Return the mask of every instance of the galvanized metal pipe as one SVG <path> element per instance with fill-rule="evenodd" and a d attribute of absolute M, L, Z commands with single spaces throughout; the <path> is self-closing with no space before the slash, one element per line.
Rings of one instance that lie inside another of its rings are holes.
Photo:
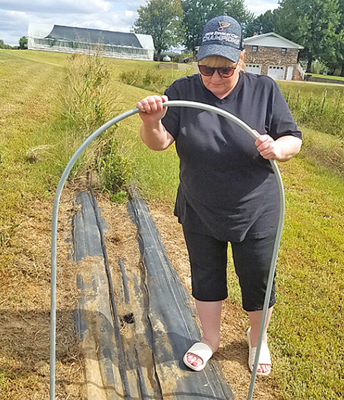
<path fill-rule="evenodd" d="M 50 400 L 55 400 L 55 374 L 56 340 L 56 291 L 57 247 L 57 231 L 59 202 L 63 188 L 71 170 L 75 163 L 82 153 L 89 145 L 96 138 L 103 132 L 110 127 L 126 118 L 139 112 L 139 108 L 135 108 L 117 116 L 106 123 L 98 129 L 86 139 L 74 154 L 68 163 L 62 175 L 55 194 L 53 210 L 52 225 L 51 266 L 51 316 L 50 339 Z M 281 176 L 275 160 L 269 160 L 276 177 L 279 190 L 279 220 L 270 268 L 265 298 L 264 303 L 255 359 L 251 379 L 248 395 L 248 400 L 252 399 L 257 372 L 259 357 L 268 310 L 273 283 L 279 247 L 283 226 L 285 202 L 283 184 Z M 216 107 L 201 103 L 186 101 L 169 101 L 162 104 L 166 107 L 188 107 L 213 112 L 226 118 L 234 122 L 248 133 L 255 140 L 258 136 L 249 126 L 238 118 L 227 112 Z"/>

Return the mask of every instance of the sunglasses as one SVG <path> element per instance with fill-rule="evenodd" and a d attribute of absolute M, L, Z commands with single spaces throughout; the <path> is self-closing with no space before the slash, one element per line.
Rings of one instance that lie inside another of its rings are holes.
<path fill-rule="evenodd" d="M 216 68 L 203 65 L 198 65 L 199 70 L 202 75 L 207 76 L 211 76 L 217 71 L 220 76 L 226 78 L 230 77 L 233 75 L 236 68 L 236 66 L 234 67 L 224 67 Z"/>

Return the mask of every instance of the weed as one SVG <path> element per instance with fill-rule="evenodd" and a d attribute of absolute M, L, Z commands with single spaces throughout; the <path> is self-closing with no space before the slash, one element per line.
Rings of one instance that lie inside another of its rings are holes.
<path fill-rule="evenodd" d="M 114 113 L 118 113 L 118 101 L 110 85 L 110 73 L 108 67 L 98 55 L 87 55 L 73 54 L 68 60 L 67 88 L 63 103 L 64 107 L 64 113 L 69 129 L 67 139 L 73 138 L 77 139 L 83 131 L 82 136 L 88 136 L 112 117 Z M 103 185 L 103 189 L 107 191 L 113 201 L 117 202 L 126 200 L 125 187 L 131 177 L 129 162 L 117 154 L 118 145 L 113 136 L 116 130 L 116 126 L 112 126 L 102 137 L 97 139 L 85 152 L 75 165 L 74 174 L 94 166 L 95 164 Z"/>
<path fill-rule="evenodd" d="M 311 92 L 305 90 L 305 87 L 298 87 L 291 84 L 287 85 L 282 85 L 282 92 L 287 102 L 293 116 L 297 123 L 317 130 L 344 138 L 344 109 L 343 88 L 333 88 L 328 87 L 316 89 L 316 86 L 311 86 Z"/>
<path fill-rule="evenodd" d="M 97 55 L 83 55 L 76 53 L 68 58 L 67 71 L 67 80 L 66 85 L 63 89 L 63 113 L 81 130 L 87 135 L 91 133 L 109 119 L 109 114 L 114 111 L 118 111 L 113 93 L 109 88 L 110 74 L 108 69 L 102 59 Z"/>
<path fill-rule="evenodd" d="M 121 72 L 119 76 L 120 80 L 124 83 L 158 93 L 163 93 L 165 89 L 173 83 L 173 81 L 182 76 L 188 75 L 193 72 L 190 70 L 183 71 L 171 69 L 160 69 L 156 68 L 149 68 L 145 70 L 139 69 L 132 70 L 126 71 Z"/>
<path fill-rule="evenodd" d="M 50 145 L 41 145 L 34 148 L 29 149 L 26 153 L 26 161 L 30 163 L 36 163 L 42 160 L 42 158 L 49 156 L 51 154 L 49 151 Z"/>
<path fill-rule="evenodd" d="M 127 198 L 127 193 L 126 188 L 132 177 L 132 167 L 128 160 L 119 155 L 118 154 L 118 141 L 112 137 L 104 146 L 101 150 L 100 154 L 97 158 L 96 163 L 96 169 L 101 179 L 101 188 L 109 193 L 110 198 L 114 203 L 125 202 Z"/>
<path fill-rule="evenodd" d="M 11 242 L 11 238 L 13 235 L 16 228 L 20 227 L 21 224 L 20 223 L 16 223 L 9 227 L 1 227 L 0 234 L 0 248 L 3 247 L 9 246 Z"/>

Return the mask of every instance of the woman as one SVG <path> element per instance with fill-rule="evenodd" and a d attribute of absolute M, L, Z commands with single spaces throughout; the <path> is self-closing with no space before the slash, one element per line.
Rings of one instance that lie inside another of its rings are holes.
<path fill-rule="evenodd" d="M 268 276 L 279 217 L 279 196 L 277 183 L 269 160 L 286 161 L 299 152 L 301 145 L 301 134 L 276 83 L 270 77 L 244 73 L 244 55 L 241 26 L 236 20 L 228 16 L 219 16 L 208 21 L 204 27 L 198 57 L 199 74 L 179 79 L 167 89 L 164 96 L 150 96 L 137 103 L 142 121 L 140 135 L 145 144 L 153 150 L 164 150 L 174 142 L 180 161 L 180 182 L 176 201 L 175 214 L 182 225 L 190 259 L 192 283 L 192 291 L 203 332 L 202 340 L 191 347 L 184 356 L 184 363 L 193 370 L 200 371 L 219 346 L 222 302 L 227 296 L 227 285 L 226 272 L 228 243 L 231 244 L 234 263 L 241 287 L 243 308 L 247 311 L 251 327 L 247 332 L 249 344 L 249 367 L 252 372 L 256 349 Z M 232 122 L 213 113 L 197 109 L 172 107 L 167 110 L 162 104 L 168 100 L 185 100 L 202 102 L 224 109 L 242 120 L 260 134 L 255 142 L 245 131 Z M 257 374 L 268 375 L 271 370 L 271 361 L 267 341 L 267 330 L 275 300 L 275 293 L 273 288 L 265 327 Z"/>

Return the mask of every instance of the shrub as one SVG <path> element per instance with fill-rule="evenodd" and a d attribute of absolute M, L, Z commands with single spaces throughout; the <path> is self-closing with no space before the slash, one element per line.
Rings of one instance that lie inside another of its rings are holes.
<path fill-rule="evenodd" d="M 184 54 L 179 54 L 174 57 L 173 60 L 174 62 L 178 63 L 185 59 L 193 56 L 193 54 L 191 53 L 182 53 Z"/>
<path fill-rule="evenodd" d="M 97 129 L 119 113 L 119 100 L 110 84 L 110 74 L 108 68 L 103 59 L 96 54 L 83 55 L 76 53 L 68 58 L 67 77 L 66 84 L 62 91 L 62 112 L 65 117 L 67 130 L 66 135 L 66 154 L 61 155 L 63 159 L 62 165 L 65 165 L 80 144 L 80 140 L 84 140 Z M 127 197 L 126 186 L 131 178 L 131 168 L 128 161 L 117 154 L 118 148 L 117 142 L 112 138 L 117 126 L 112 126 L 89 146 L 77 161 L 73 170 L 74 175 L 89 169 L 96 168 L 103 186 L 100 188 L 107 191 L 114 202 L 122 201 Z"/>
<path fill-rule="evenodd" d="M 140 70 L 136 70 L 126 71 L 122 72 L 119 77 L 122 82 L 130 85 L 142 88 L 148 90 L 156 92 L 160 92 L 164 90 L 168 86 L 168 82 L 163 72 L 156 69 L 148 69 L 144 71 Z"/>
<path fill-rule="evenodd" d="M 318 74 L 328 74 L 329 72 L 329 68 L 324 64 L 317 60 L 315 61 L 313 61 L 311 67 L 311 73 Z"/>
<path fill-rule="evenodd" d="M 66 87 L 63 88 L 63 113 L 73 122 L 87 134 L 92 132 L 114 116 L 112 115 L 118 112 L 118 102 L 116 102 L 116 97 L 110 87 L 110 74 L 108 69 L 102 58 L 95 54 L 83 55 L 76 53 L 68 58 Z"/>
<path fill-rule="evenodd" d="M 119 202 L 124 202 L 127 198 L 127 187 L 132 177 L 132 167 L 129 161 L 118 155 L 118 141 L 113 137 L 108 141 L 106 142 L 96 160 L 96 169 L 101 180 L 101 186 L 104 191 L 108 192 L 111 200 L 116 203 Z"/>
<path fill-rule="evenodd" d="M 163 93 L 165 89 L 169 86 L 178 78 L 192 73 L 191 69 L 186 71 L 183 71 L 175 69 L 165 69 L 152 68 L 145 70 L 134 70 L 126 71 L 122 72 L 119 76 L 120 80 L 124 83 L 158 93 Z"/>

